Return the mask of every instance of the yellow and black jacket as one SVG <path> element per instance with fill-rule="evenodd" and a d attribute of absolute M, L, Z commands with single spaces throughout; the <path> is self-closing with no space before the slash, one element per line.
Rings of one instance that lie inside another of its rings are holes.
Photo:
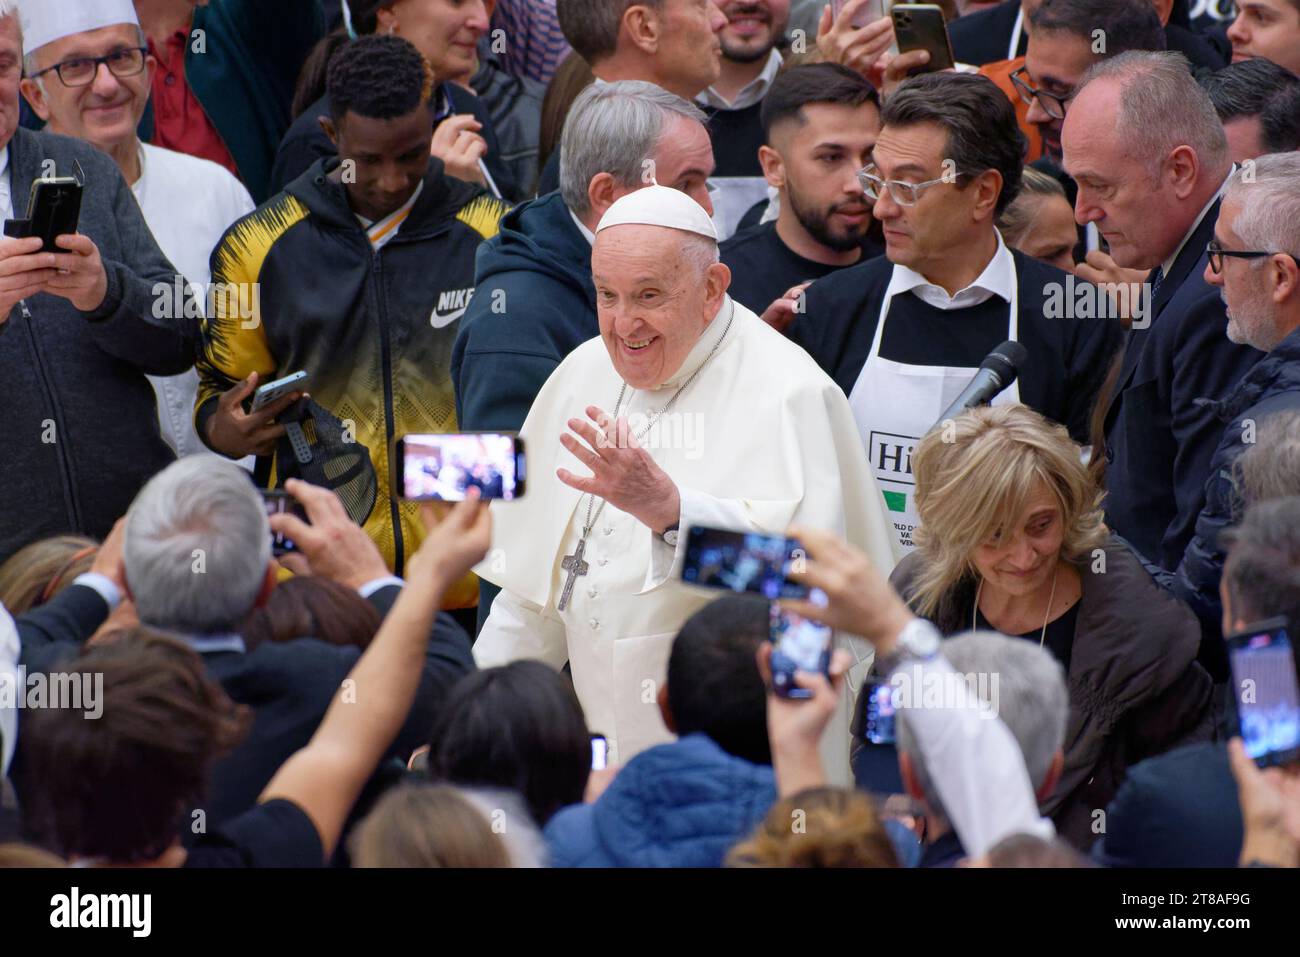
<path fill-rule="evenodd" d="M 388 466 L 392 439 L 405 433 L 455 431 L 457 426 L 449 360 L 460 316 L 473 291 L 475 254 L 481 241 L 494 235 L 508 206 L 476 187 L 445 175 L 440 160 L 432 159 L 422 190 L 399 232 L 377 252 L 348 204 L 344 186 L 326 176 L 337 160 L 322 160 L 268 202 L 232 225 L 212 255 L 212 283 L 222 294 L 210 296 L 211 317 L 205 321 L 195 422 L 200 437 L 221 393 L 256 370 L 262 383 L 303 369 L 311 375 L 308 390 L 315 401 L 355 429 L 355 438 L 369 449 L 380 493 L 365 527 L 397 574 L 424 536 L 415 506 L 394 500 Z M 477 600 L 476 582 L 467 579 L 444 601 L 447 607 L 471 607 Z"/>

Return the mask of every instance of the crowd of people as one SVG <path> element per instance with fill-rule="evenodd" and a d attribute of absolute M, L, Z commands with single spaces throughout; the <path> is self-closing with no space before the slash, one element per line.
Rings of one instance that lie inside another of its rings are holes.
<path fill-rule="evenodd" d="M 1300 867 L 1300 673 L 1288 629 L 1300 628 L 1300 0 L 1240 0 L 1231 19 L 1178 0 L 944 0 L 955 69 L 936 69 L 856 0 L 0 0 L 0 207 L 19 227 L 0 237 L 0 376 L 7 399 L 0 462 L 9 504 L 0 513 L 0 866 L 321 867 Z M 28 235 L 53 184 L 79 195 L 75 233 Z M 1023 355 L 1011 380 L 972 398 L 969 385 L 1009 342 Z M 789 632 L 830 663 L 787 680 L 776 643 Z M 447 453 L 432 437 L 455 433 L 478 435 Z M 297 502 L 267 515 L 268 491 Z"/>

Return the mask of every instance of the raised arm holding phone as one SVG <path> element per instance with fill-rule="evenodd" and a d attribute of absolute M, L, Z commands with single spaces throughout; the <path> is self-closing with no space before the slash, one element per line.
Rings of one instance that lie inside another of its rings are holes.
<path fill-rule="evenodd" d="M 938 708 L 909 706 L 906 715 L 934 784 L 968 855 L 979 856 L 1005 836 L 1025 832 L 1050 837 L 1053 825 L 1040 816 L 1019 746 L 1004 723 L 990 718 L 986 706 L 962 680 L 944 684 L 955 693 Z M 940 651 L 940 636 L 932 625 L 916 617 L 865 554 L 826 531 L 791 526 L 787 535 L 800 541 L 807 557 L 802 571 L 792 571 L 789 577 L 824 593 L 828 603 L 786 599 L 781 604 L 796 614 L 866 638 L 876 649 L 878 669 L 884 676 L 906 666 L 908 679 L 938 679 L 955 672 Z M 799 729 L 815 723 L 826 702 L 833 702 L 849 661 L 838 655 L 830 665 L 830 677 L 799 672 L 795 682 L 814 693 L 806 702 L 769 696 L 769 730 L 779 791 L 785 795 L 822 784 L 815 743 L 825 722 L 823 718 L 812 736 Z M 761 649 L 760 666 L 766 677 L 769 649 Z"/>

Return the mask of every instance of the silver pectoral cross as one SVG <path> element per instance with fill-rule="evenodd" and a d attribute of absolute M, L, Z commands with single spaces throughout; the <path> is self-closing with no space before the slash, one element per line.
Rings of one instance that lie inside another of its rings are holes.
<path fill-rule="evenodd" d="M 583 556 L 585 549 L 585 536 L 579 542 L 573 554 L 564 556 L 561 563 L 562 569 L 568 573 L 557 607 L 560 611 L 565 610 L 570 600 L 577 577 L 586 574 L 589 569 L 589 563 L 583 560 Z"/>

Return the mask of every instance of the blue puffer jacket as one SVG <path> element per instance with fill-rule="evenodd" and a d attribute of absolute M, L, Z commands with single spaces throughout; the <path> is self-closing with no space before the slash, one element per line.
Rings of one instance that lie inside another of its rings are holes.
<path fill-rule="evenodd" d="M 752 764 L 725 752 L 706 735 L 692 734 L 672 743 L 656 746 L 637 755 L 624 767 L 595 804 L 574 805 L 557 813 L 543 830 L 554 867 L 720 867 L 728 850 L 754 830 L 777 798 L 772 768 Z"/>
<path fill-rule="evenodd" d="M 1200 659 L 1216 680 L 1228 679 L 1227 658 L 1220 631 L 1222 613 L 1218 589 L 1225 556 L 1218 544 L 1219 531 L 1240 519 L 1241 505 L 1233 480 L 1236 460 L 1256 438 L 1259 427 L 1268 416 L 1284 410 L 1300 409 L 1300 328 L 1260 360 L 1225 398 L 1211 404 L 1226 426 L 1212 458 L 1205 489 L 1205 504 L 1196 521 L 1194 534 L 1185 551 L 1174 584 L 1175 591 L 1192 607 L 1202 622 L 1202 646 Z"/>

